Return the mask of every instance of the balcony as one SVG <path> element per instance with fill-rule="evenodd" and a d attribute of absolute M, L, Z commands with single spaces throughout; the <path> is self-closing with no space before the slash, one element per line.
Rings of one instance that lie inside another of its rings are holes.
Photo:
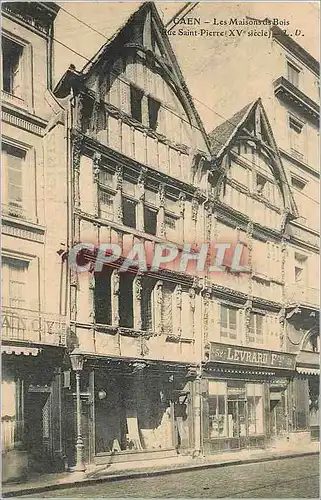
<path fill-rule="evenodd" d="M 319 119 L 319 105 L 315 102 L 297 87 L 284 77 L 282 76 L 273 82 L 275 96 L 280 98 L 289 104 L 293 106 L 297 107 L 311 119 L 317 123 Z"/>
<path fill-rule="evenodd" d="M 37 345 L 66 346 L 66 321 L 64 316 L 49 314 L 34 311 L 3 306 L 2 311 L 2 341 L 26 342 L 29 344 Z"/>
<path fill-rule="evenodd" d="M 292 284 L 286 288 L 286 300 L 289 305 L 307 306 L 309 308 L 319 308 L 319 289 L 297 284 Z"/>

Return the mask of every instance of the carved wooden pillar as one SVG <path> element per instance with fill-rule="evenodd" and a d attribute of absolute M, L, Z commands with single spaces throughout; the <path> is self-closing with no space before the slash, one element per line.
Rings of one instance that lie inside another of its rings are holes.
<path fill-rule="evenodd" d="M 173 317 L 173 331 L 177 336 L 181 336 L 182 332 L 182 288 L 180 284 L 176 286 L 175 291 L 175 305 L 176 305 Z"/>
<path fill-rule="evenodd" d="M 280 345 L 280 349 L 283 351 L 286 350 L 286 314 L 285 309 L 283 306 L 279 313 L 278 317 L 279 323 Z"/>
<path fill-rule="evenodd" d="M 141 301 L 142 295 L 141 297 L 142 287 L 142 276 L 138 274 L 134 279 L 133 282 L 133 302 L 134 324 L 134 329 L 139 330 L 143 329 L 142 328 L 141 305 Z"/>
<path fill-rule="evenodd" d="M 123 174 L 123 170 L 122 166 L 118 165 L 117 164 L 116 173 L 116 184 L 115 205 L 115 221 L 119 223 L 122 223 L 123 218 L 122 203 L 122 188 Z"/>
<path fill-rule="evenodd" d="M 76 208 L 79 208 L 81 203 L 80 196 L 80 186 L 79 182 L 80 172 L 80 160 L 81 156 L 83 139 L 82 136 L 76 135 L 73 138 L 73 190 L 74 204 Z"/>
<path fill-rule="evenodd" d="M 244 308 L 244 320 L 245 318 L 244 324 L 245 336 L 244 334 L 245 340 L 245 345 L 249 345 L 250 341 L 249 340 L 249 332 L 250 318 L 252 310 L 252 302 L 251 300 L 247 300 L 247 301 Z"/>
<path fill-rule="evenodd" d="M 185 193 L 180 193 L 179 196 L 179 212 L 180 216 L 179 223 L 179 231 L 180 239 L 179 241 L 183 243 L 185 242 L 185 215 L 185 209 L 186 197 Z"/>
<path fill-rule="evenodd" d="M 162 307 L 163 295 L 162 291 L 163 285 L 163 281 L 159 280 L 156 284 L 154 289 L 155 293 L 155 330 L 158 335 L 161 335 L 163 330 L 162 325 Z"/>
<path fill-rule="evenodd" d="M 209 309 L 210 305 L 211 289 L 207 287 L 207 288 L 204 289 L 203 296 L 203 313 L 204 333 L 204 346 L 207 346 L 208 342 L 209 330 L 209 316 L 210 312 Z"/>
<path fill-rule="evenodd" d="M 197 197 L 196 194 L 195 195 L 192 199 L 192 216 L 191 216 L 193 223 L 192 221 L 193 227 L 192 231 L 193 235 L 193 242 L 196 242 L 197 236 L 197 223 L 199 207 L 199 202 Z"/>
<path fill-rule="evenodd" d="M 97 152 L 95 152 L 93 158 L 93 177 L 94 185 L 93 194 L 94 214 L 95 216 L 99 216 L 99 180 L 100 168 L 101 154 Z"/>
<path fill-rule="evenodd" d="M 116 268 L 112 273 L 111 278 L 111 291 L 112 301 L 111 299 L 112 305 L 111 303 L 112 309 L 112 324 L 116 326 L 119 326 L 119 319 L 120 321 L 119 312 L 119 294 L 120 276 L 119 272 Z"/>
<path fill-rule="evenodd" d="M 191 287 L 189 290 L 190 306 L 190 327 L 191 335 L 194 339 L 195 333 L 195 303 L 196 291 L 194 287 Z"/>
<path fill-rule="evenodd" d="M 141 231 L 144 231 L 144 223 L 145 225 L 144 216 L 144 195 L 145 181 L 147 173 L 147 169 L 146 167 L 142 167 L 139 175 L 138 182 L 136 188 L 136 196 L 138 200 L 137 209 L 137 229 Z"/>
<path fill-rule="evenodd" d="M 157 216 L 157 236 L 162 237 L 160 238 L 165 238 L 166 233 L 165 228 L 165 185 L 161 184 L 159 188 L 158 196 L 158 200 L 159 208 Z"/>

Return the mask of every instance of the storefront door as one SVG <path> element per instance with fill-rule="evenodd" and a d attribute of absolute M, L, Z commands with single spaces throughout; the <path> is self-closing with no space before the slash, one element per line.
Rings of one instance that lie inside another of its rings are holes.
<path fill-rule="evenodd" d="M 247 434 L 246 425 L 247 418 L 246 413 L 246 401 L 242 400 L 238 400 L 234 401 L 228 401 L 228 409 L 229 429 L 230 433 L 229 437 L 235 437 L 239 438 L 242 437 L 246 437 Z"/>

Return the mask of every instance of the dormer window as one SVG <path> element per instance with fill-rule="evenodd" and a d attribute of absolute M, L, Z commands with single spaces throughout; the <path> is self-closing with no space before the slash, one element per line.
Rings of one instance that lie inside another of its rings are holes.
<path fill-rule="evenodd" d="M 299 87 L 299 81 L 300 69 L 290 62 L 288 61 L 287 63 L 288 79 L 294 86 Z"/>
<path fill-rule="evenodd" d="M 148 98 L 148 102 L 149 122 L 149 127 L 154 130 L 156 130 L 158 125 L 158 117 L 160 106 L 160 102 L 149 96 Z"/>
<path fill-rule="evenodd" d="M 256 177 L 256 193 L 263 196 L 264 195 L 264 191 L 267 184 L 267 179 L 263 176 L 259 174 L 257 174 Z"/>

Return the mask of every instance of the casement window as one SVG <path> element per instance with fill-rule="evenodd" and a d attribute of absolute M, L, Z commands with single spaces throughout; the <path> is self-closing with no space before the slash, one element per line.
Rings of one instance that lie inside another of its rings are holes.
<path fill-rule="evenodd" d="M 18 217 L 22 217 L 24 214 L 24 208 L 23 204 L 24 200 L 24 189 L 23 182 L 25 175 L 24 168 L 25 170 L 26 151 L 15 146 L 3 142 L 2 147 L 2 166 L 3 170 L 2 187 L 2 203 L 6 212 L 10 215 Z"/>
<path fill-rule="evenodd" d="M 300 69 L 290 62 L 288 60 L 287 65 L 287 69 L 288 79 L 294 86 L 299 87 L 299 81 Z"/>
<path fill-rule="evenodd" d="M 119 291 L 119 320 L 120 326 L 129 328 L 133 328 L 134 324 L 133 294 L 133 285 L 134 275 L 128 273 L 120 272 Z"/>
<path fill-rule="evenodd" d="M 164 282 L 162 289 L 162 298 L 161 313 L 163 332 L 166 334 L 173 334 L 173 301 L 175 285 L 171 283 Z"/>
<path fill-rule="evenodd" d="M 2 260 L 2 267 L 1 278 L 2 282 L 1 286 L 2 292 L 2 301 L 3 305 L 13 308 L 28 308 L 28 302 L 27 279 L 29 262 L 15 258 L 3 257 Z"/>
<path fill-rule="evenodd" d="M 22 87 L 23 83 L 22 64 L 23 46 L 9 38 L 3 36 L 2 39 L 2 90 L 18 98 L 22 98 Z"/>
<path fill-rule="evenodd" d="M 155 208 L 147 207 L 149 206 L 144 206 L 144 231 L 149 234 L 154 235 L 158 234 L 157 233 L 157 212 Z"/>
<path fill-rule="evenodd" d="M 237 337 L 237 309 L 232 307 L 228 307 L 221 304 L 220 311 L 220 334 L 222 339 L 228 339 L 235 340 Z"/>
<path fill-rule="evenodd" d="M 99 194 L 99 206 L 100 216 L 101 218 L 105 218 L 109 220 L 113 220 L 114 218 L 114 194 L 106 190 L 102 189 L 100 189 Z"/>
<path fill-rule="evenodd" d="M 251 342 L 262 345 L 263 343 L 263 325 L 264 315 L 256 313 L 251 313 L 250 316 L 249 329 L 249 333 L 248 338 L 250 343 Z"/>
<path fill-rule="evenodd" d="M 133 228 L 136 228 L 136 203 L 135 201 L 130 199 L 123 196 L 122 199 L 123 225 Z"/>
<path fill-rule="evenodd" d="M 134 86 L 130 86 L 130 98 L 131 116 L 138 121 L 142 123 L 143 117 L 142 109 L 143 91 Z"/>
<path fill-rule="evenodd" d="M 160 102 L 156 100 L 149 96 L 148 99 L 148 103 L 149 123 L 149 127 L 155 130 L 157 129 L 159 117 L 160 103 Z"/>
<path fill-rule="evenodd" d="M 95 315 L 95 319 L 96 323 L 111 325 L 112 323 L 112 317 L 111 294 L 111 287 L 112 269 L 104 266 L 101 272 L 95 274 L 94 302 Z"/>

